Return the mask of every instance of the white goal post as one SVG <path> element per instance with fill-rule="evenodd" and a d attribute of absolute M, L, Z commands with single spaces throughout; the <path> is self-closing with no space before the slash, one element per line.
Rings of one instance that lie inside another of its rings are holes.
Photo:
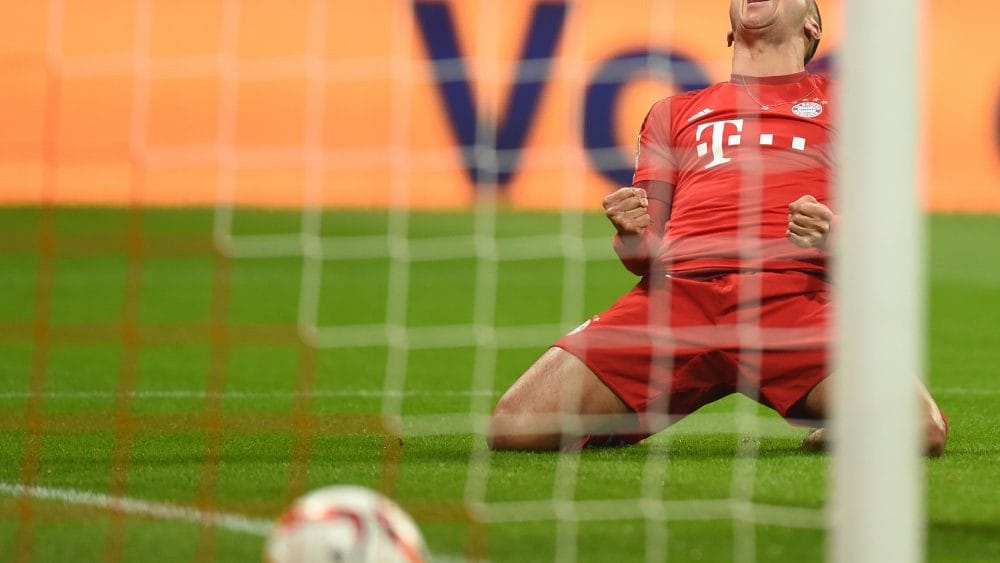
<path fill-rule="evenodd" d="M 836 263 L 839 315 L 833 431 L 834 451 L 829 502 L 832 534 L 828 559 L 837 563 L 916 562 L 925 559 L 923 480 L 915 378 L 922 375 L 924 284 L 922 260 L 922 216 L 918 202 L 916 165 L 919 133 L 918 42 L 921 0 L 844 0 L 845 32 L 840 63 L 841 99 L 839 205 L 843 219 Z"/>

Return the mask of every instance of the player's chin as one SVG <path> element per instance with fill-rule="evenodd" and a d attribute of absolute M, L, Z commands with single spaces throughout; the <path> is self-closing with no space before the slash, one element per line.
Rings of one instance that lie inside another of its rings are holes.
<path fill-rule="evenodd" d="M 741 11 L 741 22 L 744 29 L 754 31 L 762 29 L 774 23 L 774 19 L 776 10 L 776 2 L 773 0 L 746 0 Z"/>

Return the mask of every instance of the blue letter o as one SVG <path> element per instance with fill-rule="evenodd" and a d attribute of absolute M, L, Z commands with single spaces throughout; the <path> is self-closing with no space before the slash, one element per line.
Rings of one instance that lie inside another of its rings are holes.
<path fill-rule="evenodd" d="M 632 157 L 619 147 L 613 118 L 614 110 L 624 86 L 642 72 L 674 84 L 682 91 L 702 89 L 709 86 L 709 80 L 698 64 L 692 59 L 678 53 L 664 50 L 649 51 L 639 50 L 624 53 L 607 60 L 602 64 L 587 86 L 584 101 L 584 142 L 590 162 L 596 170 L 611 181 L 614 186 L 631 185 L 634 170 Z"/>

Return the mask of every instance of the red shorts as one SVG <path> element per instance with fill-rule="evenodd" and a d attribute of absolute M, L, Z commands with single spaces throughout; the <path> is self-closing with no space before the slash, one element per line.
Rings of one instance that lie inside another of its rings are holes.
<path fill-rule="evenodd" d="M 828 317 L 830 313 L 830 284 L 816 275 L 796 271 L 723 274 L 699 277 L 664 277 L 657 279 L 654 288 L 646 278 L 606 310 L 554 344 L 579 358 L 636 413 L 684 415 L 734 392 L 741 392 L 779 412 L 784 418 L 807 418 L 796 406 L 828 373 Z"/>

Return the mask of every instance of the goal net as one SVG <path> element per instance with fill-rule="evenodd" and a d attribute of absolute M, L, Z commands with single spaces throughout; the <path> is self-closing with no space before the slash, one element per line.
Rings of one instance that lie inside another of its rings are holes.
<path fill-rule="evenodd" d="M 798 450 L 804 431 L 740 394 L 716 402 L 634 447 L 545 454 L 491 452 L 485 439 L 491 411 L 504 390 L 553 342 L 608 306 L 637 281 L 616 258 L 600 201 L 616 187 L 631 185 L 636 135 L 653 101 L 729 79 L 726 3 L 682 0 L 481 0 L 51 1 L 16 4 L 0 38 L 0 80 L 8 98 L 0 173 L 0 270 L 9 282 L 0 303 L 0 451 L 0 552 L 10 561 L 143 559 L 233 561 L 257 558 L 274 518 L 309 489 L 346 482 L 378 489 L 395 499 L 418 520 L 436 560 L 793 561 L 830 557 L 840 561 L 879 561 L 864 527 L 908 514 L 883 545 L 899 561 L 915 561 L 921 552 L 915 450 L 889 433 L 909 426 L 905 404 L 881 428 L 857 427 L 869 412 L 845 399 L 837 434 L 868 438 L 838 454 L 834 479 L 826 479 L 827 458 Z M 833 0 L 820 0 L 827 35 L 811 70 L 831 74 L 845 25 L 856 26 L 846 80 L 879 88 L 877 111 L 846 89 L 845 107 L 863 117 L 847 130 L 845 180 L 878 177 L 883 198 L 912 198 L 912 149 L 904 146 L 883 169 L 881 123 L 912 140 L 913 91 L 887 89 L 913 83 L 913 74 L 880 75 L 900 52 L 865 47 L 896 2 L 850 2 L 857 16 Z M 866 202 L 845 202 L 858 215 L 856 237 L 845 237 L 844 297 L 859 312 L 844 324 L 848 354 L 895 331 L 866 312 L 906 314 L 906 367 L 842 360 L 855 387 L 889 371 L 918 373 L 916 300 L 890 301 L 901 292 L 871 283 L 905 271 L 918 286 L 916 209 L 909 209 L 890 238 L 871 234 Z M 895 475 L 902 476 L 888 498 L 902 502 L 874 512 Z M 749 322 L 739 334 L 747 343 L 761 339 L 764 329 Z M 839 531 L 858 509 L 872 516 Z M 908 383 L 884 377 L 878 387 L 887 391 Z M 886 45 L 911 44 L 913 39 L 885 35 Z M 893 440 L 900 450 L 875 454 Z M 890 100 L 910 114 L 887 111 Z"/>

